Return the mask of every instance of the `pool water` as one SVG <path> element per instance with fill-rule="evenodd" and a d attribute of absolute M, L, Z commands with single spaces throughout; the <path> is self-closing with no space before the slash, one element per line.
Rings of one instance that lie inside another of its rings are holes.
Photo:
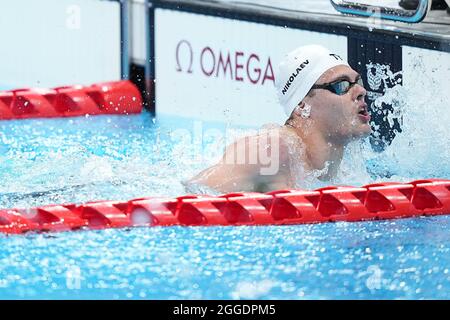
<path fill-rule="evenodd" d="M 130 230 L 112 230 L 75 232 L 47 235 L 41 234 L 0 238 L 2 249 L 0 256 L 0 298 L 91 299 L 331 299 L 450 299 L 450 216 L 438 217 L 377 222 L 351 223 L 273 227 L 200 227 L 138 228 Z"/>
<path fill-rule="evenodd" d="M 243 227 L 158 227 L 11 236 L 0 235 L 0 299 L 41 299 L 271 299 L 384 299 L 450 298 L 450 216 L 443 216 L 390 221 L 289 226 Z M 212 129 L 224 130 L 225 124 L 203 123 L 172 117 L 161 117 L 156 121 L 146 112 L 129 117 L 105 116 L 58 119 L 1 121 L 0 152 L 0 208 L 27 207 L 55 203 L 81 202 L 106 199 L 123 200 L 152 195 L 178 196 L 186 193 L 180 181 L 190 177 L 221 154 L 225 142 L 212 136 L 201 141 L 186 138 L 185 132 Z M 367 143 L 349 148 L 341 175 L 341 183 L 356 185 L 381 180 L 405 181 L 430 176 L 449 178 L 448 165 L 436 163 L 431 173 L 429 167 L 416 164 L 414 174 L 402 162 L 402 155 L 388 150 L 383 155 L 372 153 Z M 195 157 L 200 149 L 209 155 L 202 160 Z"/>

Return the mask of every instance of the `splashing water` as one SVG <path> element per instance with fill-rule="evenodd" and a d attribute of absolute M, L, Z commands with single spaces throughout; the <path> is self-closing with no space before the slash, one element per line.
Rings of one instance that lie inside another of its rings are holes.
<path fill-rule="evenodd" d="M 377 154 L 365 152 L 366 159 L 373 164 L 373 168 L 377 168 L 384 172 L 389 172 L 390 179 L 402 181 L 424 178 L 450 178 L 449 164 L 450 160 L 450 132 L 448 124 L 450 123 L 450 105 L 443 92 L 439 92 L 439 84 L 430 77 L 426 76 L 425 67 L 419 58 L 415 67 L 415 73 L 423 75 L 411 83 L 406 83 L 404 87 L 398 84 L 391 88 L 387 87 L 385 94 L 375 100 L 375 106 L 381 109 L 382 103 L 392 105 L 394 111 L 385 116 L 388 122 L 393 126 L 393 118 L 400 118 L 402 132 L 396 132 L 396 137 L 384 152 Z"/>
<path fill-rule="evenodd" d="M 159 138 L 160 131 L 164 131 L 163 135 L 167 136 L 170 129 L 154 125 L 148 113 L 127 117 L 103 116 L 87 118 L 12 121 L 1 123 L 2 129 L 0 137 L 0 174 L 3 183 L 0 187 L 0 207 L 27 207 L 52 203 L 82 202 L 94 200 L 117 199 L 126 199 L 150 195 L 164 195 L 175 196 L 185 191 L 179 181 L 192 171 L 187 167 L 183 167 L 183 161 L 178 162 L 172 155 L 172 146 L 170 140 Z"/>

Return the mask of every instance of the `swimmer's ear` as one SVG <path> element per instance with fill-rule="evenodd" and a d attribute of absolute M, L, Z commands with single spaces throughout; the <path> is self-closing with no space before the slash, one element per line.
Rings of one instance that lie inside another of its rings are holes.
<path fill-rule="evenodd" d="M 311 113 L 311 106 L 308 104 L 302 101 L 303 102 L 300 102 L 294 110 L 294 113 L 304 119 L 306 119 L 310 117 Z"/>
<path fill-rule="evenodd" d="M 305 102 L 301 101 L 295 108 L 294 110 L 294 114 L 298 116 L 301 116 L 302 109 L 305 107 Z"/>

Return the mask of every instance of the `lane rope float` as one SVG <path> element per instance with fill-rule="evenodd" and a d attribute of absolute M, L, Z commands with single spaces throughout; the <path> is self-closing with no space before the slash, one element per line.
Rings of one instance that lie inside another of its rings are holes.
<path fill-rule="evenodd" d="M 0 91 L 0 120 L 24 119 L 33 118 L 45 118 L 66 117 L 107 114 L 129 114 L 140 113 L 142 110 L 142 98 L 138 89 L 133 83 L 127 80 L 120 81 L 99 83 L 88 86 L 83 86 L 79 85 L 58 87 L 51 89 L 30 88 L 26 89 L 19 89 L 7 91 Z"/>
<path fill-rule="evenodd" d="M 18 234 L 30 231 L 49 232 L 90 229 L 121 228 L 139 226 L 227 226 L 250 225 L 288 225 L 345 221 L 349 222 L 442 215 L 450 215 L 450 180 L 438 179 L 428 179 L 402 183 L 391 182 L 370 184 L 362 187 L 327 187 L 314 190 L 279 190 L 266 193 L 232 193 L 219 196 L 187 195 L 175 198 L 148 197 L 135 199 L 128 201 L 100 201 L 77 204 L 50 205 L 27 209 L 0 209 L 0 232 L 10 234 Z"/>

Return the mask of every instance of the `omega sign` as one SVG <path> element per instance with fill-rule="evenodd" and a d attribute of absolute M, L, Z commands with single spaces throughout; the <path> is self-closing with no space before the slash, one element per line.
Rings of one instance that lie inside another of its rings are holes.
<path fill-rule="evenodd" d="M 176 71 L 190 74 L 199 73 L 207 77 L 213 77 L 227 79 L 239 82 L 248 82 L 257 85 L 263 85 L 267 83 L 275 84 L 275 77 L 270 57 L 263 59 L 256 53 L 247 53 L 242 51 L 222 50 L 206 46 L 196 52 L 188 40 L 180 40 L 176 47 Z"/>

